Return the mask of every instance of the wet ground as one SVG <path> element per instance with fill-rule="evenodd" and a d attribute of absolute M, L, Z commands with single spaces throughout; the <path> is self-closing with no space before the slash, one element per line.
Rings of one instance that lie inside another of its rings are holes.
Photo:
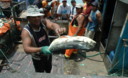
<path fill-rule="evenodd" d="M 57 66 L 58 65 L 60 64 L 60 66 L 61 66 L 63 70 L 60 71 L 64 73 L 62 74 L 79 75 L 88 75 L 107 76 L 107 72 L 102 59 L 101 59 L 100 55 L 94 57 L 88 57 L 91 56 L 95 54 L 97 54 L 97 52 L 88 52 L 87 55 L 88 56 L 87 58 L 82 57 L 84 56 L 78 55 L 73 55 L 77 57 L 75 57 L 71 59 L 64 59 L 63 54 L 59 54 L 59 57 L 58 55 L 54 55 L 55 58 L 57 58 L 53 60 L 53 67 L 55 63 Z M 56 63 L 58 62 L 60 62 L 57 64 Z M 52 68 L 54 69 L 54 67 Z"/>
<path fill-rule="evenodd" d="M 106 71 L 104 63 L 100 55 L 92 57 L 88 57 L 91 56 L 98 53 L 99 52 L 93 51 L 91 52 L 87 52 L 87 54 L 86 52 L 87 58 L 82 57 L 84 56 L 74 54 L 72 59 L 65 59 L 63 53 L 55 54 L 53 54 L 53 67 L 51 73 L 51 74 L 66 75 L 78 75 L 95 76 L 107 76 L 107 71 Z M 17 50 L 13 56 L 9 58 L 10 63 L 9 64 L 9 68 L 8 66 L 4 66 L 2 72 L 3 73 L 24 73 L 22 72 L 30 74 L 31 73 L 35 73 L 32 62 L 31 57 L 30 55 L 26 55 L 26 54 L 23 49 L 23 47 L 21 44 L 19 45 Z M 84 53 L 85 55 L 85 52 L 83 52 Z"/>

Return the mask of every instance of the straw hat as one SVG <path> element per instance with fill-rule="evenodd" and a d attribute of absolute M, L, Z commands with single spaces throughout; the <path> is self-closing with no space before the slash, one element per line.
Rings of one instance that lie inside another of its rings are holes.
<path fill-rule="evenodd" d="M 27 13 L 26 17 L 31 16 L 29 17 L 33 16 L 31 17 L 38 16 L 43 16 L 45 14 L 41 13 L 40 12 L 40 11 L 36 5 L 31 5 L 27 7 Z"/>

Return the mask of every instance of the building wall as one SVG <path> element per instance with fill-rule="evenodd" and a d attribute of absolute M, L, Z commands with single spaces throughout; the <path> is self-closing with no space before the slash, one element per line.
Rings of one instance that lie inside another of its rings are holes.
<path fill-rule="evenodd" d="M 106 52 L 111 52 L 109 51 L 115 50 L 116 47 L 119 39 L 120 34 L 122 30 L 123 25 L 128 12 L 128 7 L 127 9 L 128 5 L 128 4 L 125 3 L 120 1 L 117 1 L 115 8 L 113 17 L 111 26 L 109 34 L 108 41 L 107 45 Z"/>

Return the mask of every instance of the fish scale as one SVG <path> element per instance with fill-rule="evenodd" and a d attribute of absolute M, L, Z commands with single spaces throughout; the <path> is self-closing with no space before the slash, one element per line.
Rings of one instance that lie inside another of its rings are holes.
<path fill-rule="evenodd" d="M 56 39 L 50 44 L 49 49 L 49 50 L 54 51 L 65 49 L 83 49 L 88 50 L 94 48 L 96 43 L 95 41 L 87 37 L 81 36 L 62 36 L 64 37 L 60 37 Z"/>

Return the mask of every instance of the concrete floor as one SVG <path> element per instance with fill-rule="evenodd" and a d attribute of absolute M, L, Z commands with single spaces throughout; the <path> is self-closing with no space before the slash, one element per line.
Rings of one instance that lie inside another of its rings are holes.
<path fill-rule="evenodd" d="M 53 54 L 53 59 L 52 63 L 53 63 L 51 74 L 66 75 L 82 75 L 86 76 L 84 75 L 89 76 L 107 76 L 107 71 L 106 71 L 104 63 L 100 55 L 93 57 L 85 58 L 79 55 L 76 56 L 82 59 L 82 60 L 78 62 L 76 62 L 74 58 L 72 59 L 65 59 L 63 54 Z M 35 72 L 34 69 L 31 59 L 31 57 L 30 56 L 26 56 L 26 53 L 24 52 L 22 44 L 21 43 L 18 47 L 18 48 L 14 56 L 15 57 L 10 58 L 10 60 L 20 60 L 19 62 L 13 61 L 15 62 L 11 64 L 11 66 L 13 69 L 17 69 L 12 73 L 19 72 L 34 73 Z M 88 52 L 86 53 L 87 55 L 88 56 L 96 54 L 98 52 L 93 51 L 92 52 Z M 9 72 L 11 71 L 5 70 L 1 71 L 5 73 Z M 25 58 L 23 59 L 21 61 L 21 58 Z"/>
<path fill-rule="evenodd" d="M 85 58 L 79 55 L 80 56 L 76 56 L 82 59 L 82 61 L 78 62 L 74 61 L 74 59 L 65 59 L 63 54 L 53 54 L 53 68 L 51 73 L 56 74 L 63 74 L 78 75 L 94 75 L 103 76 L 107 76 L 107 72 L 103 61 L 100 55 L 93 57 L 91 57 Z M 92 52 L 87 52 L 86 55 L 89 56 L 99 53 L 95 51 L 90 51 Z M 19 47 L 17 51 L 18 52 L 24 52 L 22 45 L 19 45 Z"/>
<path fill-rule="evenodd" d="M 101 57 L 100 56 L 99 54 L 98 56 L 87 58 L 84 60 L 78 63 L 81 74 L 80 72 L 81 76 L 82 75 L 86 73 L 88 75 L 94 75 L 103 76 L 107 75 L 107 72 L 103 61 Z M 96 54 L 98 52 L 88 52 L 87 55 L 88 56 Z"/>

